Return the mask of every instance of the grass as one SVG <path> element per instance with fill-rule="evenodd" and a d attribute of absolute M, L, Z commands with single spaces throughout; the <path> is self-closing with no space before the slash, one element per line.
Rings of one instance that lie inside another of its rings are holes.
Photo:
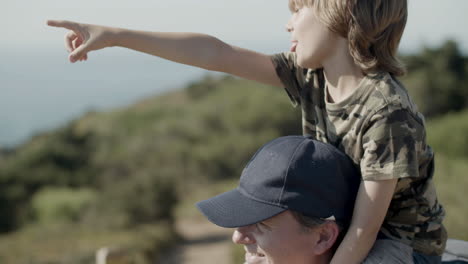
<path fill-rule="evenodd" d="M 173 245 L 178 239 L 169 223 L 157 223 L 159 224 L 141 226 L 130 230 L 95 230 L 89 227 L 71 226 L 66 224 L 51 226 L 42 226 L 36 225 L 25 228 L 20 231 L 0 237 L 0 263 L 5 264 L 57 264 L 62 263 L 77 264 L 94 263 L 95 255 L 96 250 L 103 247 L 117 248 L 119 252 L 123 252 L 124 258 L 133 260 L 129 263 L 140 264 L 146 264 L 153 263 L 165 250 Z"/>
<path fill-rule="evenodd" d="M 444 223 L 448 231 L 448 237 L 457 239 L 468 240 L 468 229 L 466 219 L 468 216 L 468 207 L 466 189 L 468 185 L 468 177 L 465 177 L 468 170 L 468 160 L 464 159 L 454 159 L 441 155 L 436 156 L 435 174 L 434 179 L 439 200 L 445 208 L 446 212 L 446 216 Z"/>

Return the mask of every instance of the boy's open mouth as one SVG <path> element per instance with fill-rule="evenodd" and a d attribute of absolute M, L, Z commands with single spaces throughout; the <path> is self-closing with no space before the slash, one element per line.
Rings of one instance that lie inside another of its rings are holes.
<path fill-rule="evenodd" d="M 296 49 L 298 42 L 296 41 L 292 41 L 292 43 L 290 49 L 291 52 L 295 52 L 296 50 Z"/>

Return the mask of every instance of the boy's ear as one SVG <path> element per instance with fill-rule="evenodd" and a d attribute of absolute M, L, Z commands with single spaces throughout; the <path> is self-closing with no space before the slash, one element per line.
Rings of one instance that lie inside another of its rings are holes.
<path fill-rule="evenodd" d="M 315 240 L 314 253 L 317 255 L 321 255 L 325 253 L 334 246 L 339 234 L 339 229 L 336 223 L 332 221 L 327 221 L 327 222 L 320 226 L 317 230 L 318 234 L 316 235 L 318 236 L 316 242 Z"/>

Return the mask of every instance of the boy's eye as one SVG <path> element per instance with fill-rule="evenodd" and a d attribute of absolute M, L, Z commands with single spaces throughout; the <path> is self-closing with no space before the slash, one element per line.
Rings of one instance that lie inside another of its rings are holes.
<path fill-rule="evenodd" d="M 300 6 L 293 4 L 295 5 L 290 5 L 289 8 L 292 13 L 296 13 L 300 11 L 301 7 L 300 9 Z"/>

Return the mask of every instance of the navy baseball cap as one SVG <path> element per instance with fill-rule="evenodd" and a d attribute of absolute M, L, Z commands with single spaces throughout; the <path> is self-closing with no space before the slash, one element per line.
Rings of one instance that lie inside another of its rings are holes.
<path fill-rule="evenodd" d="M 237 188 L 200 202 L 195 205 L 213 223 L 222 227 L 239 227 L 254 224 L 265 220 L 287 210 L 294 210 L 307 216 L 328 219 L 334 219 L 346 225 L 350 223 L 355 200 L 361 177 L 357 169 L 346 155 L 331 145 L 302 136 L 287 136 L 272 140 L 259 149 L 244 168 Z"/>

